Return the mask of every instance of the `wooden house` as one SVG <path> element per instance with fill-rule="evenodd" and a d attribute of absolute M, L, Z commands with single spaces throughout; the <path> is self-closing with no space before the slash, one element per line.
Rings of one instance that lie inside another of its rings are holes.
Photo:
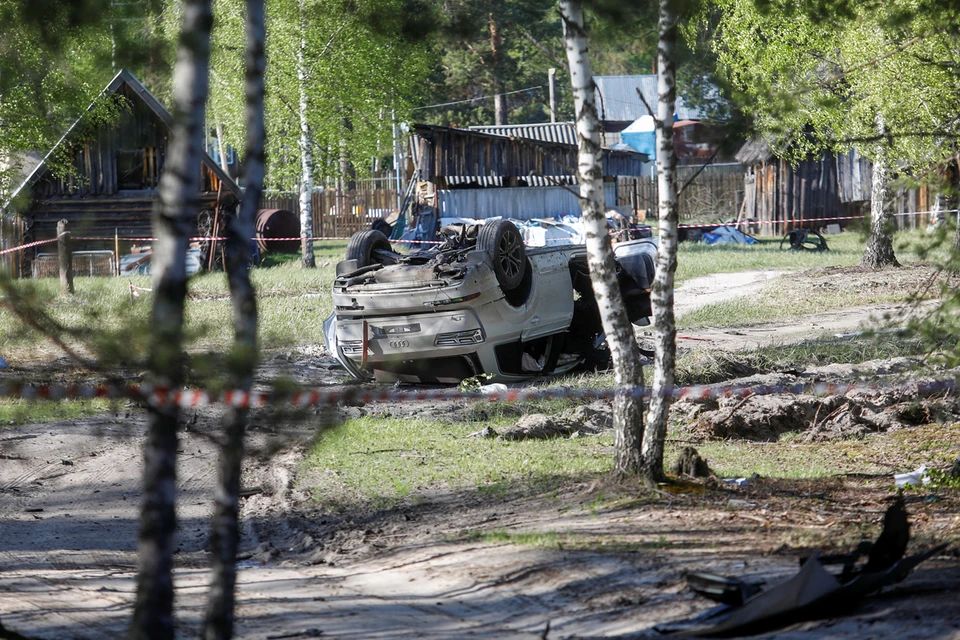
<path fill-rule="evenodd" d="M 872 163 L 854 149 L 844 153 L 824 153 L 819 158 L 809 157 L 794 165 L 784 159 L 776 157 L 768 144 L 760 139 L 746 142 L 736 154 L 736 159 L 744 165 L 744 199 L 740 214 L 741 219 L 760 221 L 760 233 L 783 234 L 800 225 L 786 221 L 804 220 L 807 227 L 815 220 L 864 216 L 868 214 L 871 197 Z M 935 193 L 924 185 L 912 188 L 893 188 L 888 205 L 897 214 L 919 214 L 896 216 L 898 228 L 916 228 L 926 224 L 930 216 L 924 213 L 930 210 Z M 833 222 L 846 226 L 847 220 L 824 220 L 823 225 Z"/>
<path fill-rule="evenodd" d="M 86 114 L 75 122 L 15 191 L 5 207 L 20 223 L 23 243 L 56 238 L 57 221 L 64 219 L 69 221 L 75 249 L 115 249 L 114 238 L 148 238 L 152 236 L 151 215 L 171 136 L 172 116 L 154 96 L 128 71 L 122 69 L 105 88 L 99 97 L 121 96 L 124 100 L 118 117 L 101 126 L 92 126 Z M 240 188 L 207 153 L 203 153 L 197 215 L 200 233 L 209 233 L 219 214 L 236 205 L 241 193 Z M 39 252 L 50 251 L 49 244 L 26 252 L 21 262 L 21 273 L 29 272 L 29 265 Z M 128 249 L 132 240 L 120 245 L 121 254 Z"/>

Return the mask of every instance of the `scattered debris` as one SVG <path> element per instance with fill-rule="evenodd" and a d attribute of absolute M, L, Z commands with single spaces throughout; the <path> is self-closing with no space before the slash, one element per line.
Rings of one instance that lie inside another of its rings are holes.
<path fill-rule="evenodd" d="M 469 434 L 468 437 L 481 438 L 495 438 L 499 436 L 498 432 L 491 427 L 487 426 L 480 430 Z"/>
<path fill-rule="evenodd" d="M 694 477 L 710 477 L 715 475 L 695 448 L 691 446 L 687 446 L 682 449 L 673 469 L 673 473 L 678 476 L 683 475 Z"/>
<path fill-rule="evenodd" d="M 502 383 L 491 383 L 493 384 L 481 385 L 479 388 L 480 393 L 487 395 L 500 394 L 505 394 L 508 390 L 506 385 Z"/>
<path fill-rule="evenodd" d="M 784 249 L 784 242 L 788 243 L 786 248 L 791 250 L 806 251 L 814 251 L 819 252 L 829 250 L 826 240 L 821 233 L 815 230 L 803 229 L 793 229 L 780 241 L 780 250 Z"/>
<path fill-rule="evenodd" d="M 0 370 L 8 368 L 9 366 L 8 362 L 2 357 L 0 357 Z"/>
<path fill-rule="evenodd" d="M 529 414 L 521 417 L 516 424 L 501 431 L 498 437 L 502 440 L 546 439 L 561 437 L 580 437 L 588 435 L 596 435 L 611 428 L 613 423 L 611 408 L 603 400 L 565 410 L 554 416 L 548 416 L 544 414 Z"/>
<path fill-rule="evenodd" d="M 895 484 L 897 488 L 902 488 L 906 486 L 922 486 L 931 482 L 931 478 L 927 473 L 926 465 L 920 465 L 915 471 L 894 475 Z"/>
<path fill-rule="evenodd" d="M 699 573 L 687 574 L 687 583 L 692 590 L 721 604 L 691 619 L 654 626 L 654 630 L 663 635 L 688 636 L 737 636 L 774 630 L 795 622 L 832 616 L 853 608 L 864 597 L 903 580 L 918 564 L 946 548 L 948 542 L 909 557 L 904 557 L 909 537 L 909 525 L 902 495 L 885 513 L 883 530 L 875 543 L 863 542 L 850 554 L 804 558 L 800 571 L 789 579 L 762 591 L 760 583 Z M 825 566 L 843 564 L 842 573 L 836 575 L 826 570 Z M 868 560 L 858 569 L 855 564 L 865 553 Z"/>

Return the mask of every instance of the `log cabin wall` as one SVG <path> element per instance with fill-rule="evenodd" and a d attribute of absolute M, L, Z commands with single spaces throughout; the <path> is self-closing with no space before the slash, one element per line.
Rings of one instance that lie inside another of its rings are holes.
<path fill-rule="evenodd" d="M 68 219 L 74 238 L 97 237 L 104 240 L 75 242 L 74 247 L 83 250 L 114 248 L 113 235 L 144 238 L 152 236 L 151 215 L 164 165 L 169 138 L 171 116 L 129 72 L 121 71 L 106 90 L 127 99 L 116 121 L 93 129 L 81 120 L 71 128 L 29 183 L 31 205 L 18 213 L 25 226 L 23 241 L 55 239 L 57 220 Z M 201 222 L 214 220 L 217 206 L 227 207 L 236 204 L 240 189 L 229 179 L 222 180 L 205 153 L 201 167 L 201 181 L 196 214 Z M 120 250 L 125 251 L 130 243 L 123 243 Z M 66 165 L 68 170 L 57 170 Z"/>

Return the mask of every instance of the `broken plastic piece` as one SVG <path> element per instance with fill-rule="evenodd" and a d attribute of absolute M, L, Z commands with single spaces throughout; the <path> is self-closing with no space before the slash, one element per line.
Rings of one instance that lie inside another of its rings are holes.
<path fill-rule="evenodd" d="M 895 474 L 894 477 L 896 487 L 901 488 L 907 486 L 920 486 L 928 484 L 931 480 L 929 476 L 926 472 L 926 466 L 922 465 L 915 470 L 916 471 L 900 474 Z"/>
<path fill-rule="evenodd" d="M 725 578 L 701 574 L 688 575 L 688 584 L 693 590 L 714 600 L 725 603 L 694 618 L 655 626 L 654 630 L 663 635 L 694 636 L 739 636 L 778 628 L 797 621 L 829 617 L 854 607 L 862 598 L 903 580 L 918 564 L 946 548 L 948 542 L 913 556 L 903 557 L 909 538 L 909 526 L 903 500 L 901 496 L 885 513 L 883 531 L 874 544 L 860 544 L 855 551 L 841 556 L 831 556 L 821 559 L 815 555 L 804 562 L 799 572 L 789 579 L 750 596 L 744 591 L 745 581 L 735 578 Z M 823 568 L 826 563 L 844 563 L 843 573 L 837 576 Z M 855 564 L 864 552 L 869 554 L 868 561 L 857 571 Z M 739 606 L 733 605 L 739 594 L 744 602 Z"/>
<path fill-rule="evenodd" d="M 479 390 L 482 394 L 489 395 L 506 393 L 508 389 L 506 385 L 502 383 L 493 383 L 489 384 L 480 386 Z"/>

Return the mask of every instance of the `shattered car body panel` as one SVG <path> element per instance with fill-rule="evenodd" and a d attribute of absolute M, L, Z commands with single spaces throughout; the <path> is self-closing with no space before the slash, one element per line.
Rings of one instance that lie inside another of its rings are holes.
<path fill-rule="evenodd" d="M 883 532 L 874 543 L 863 542 L 851 553 L 834 556 L 814 556 L 803 559 L 800 571 L 789 579 L 764 590 L 757 584 L 737 579 L 694 573 L 687 576 L 688 586 L 697 593 L 723 604 L 690 619 L 655 626 L 653 630 L 665 636 L 678 637 L 737 637 L 776 629 L 798 621 L 829 617 L 854 608 L 862 598 L 903 580 L 920 563 L 945 549 L 950 543 L 944 543 L 916 554 L 904 557 L 909 539 L 909 525 L 902 495 L 885 513 Z M 843 564 L 843 571 L 838 575 L 827 571 L 825 567 L 832 564 Z M 868 560 L 861 566 L 855 565 L 865 552 Z"/>
<path fill-rule="evenodd" d="M 361 259 L 340 262 L 333 288 L 334 313 L 323 326 L 328 348 L 354 377 L 421 383 L 455 383 L 480 374 L 497 381 L 521 380 L 539 375 L 559 374 L 581 367 L 604 367 L 609 360 L 588 274 L 585 247 L 574 245 L 525 249 L 521 252 L 525 266 L 518 284 L 510 288 L 501 283 L 504 277 L 496 268 L 498 257 L 477 248 L 476 231 L 462 233 L 442 247 L 400 255 L 380 244 L 368 254 L 354 251 Z M 637 279 L 621 268 L 621 286 L 632 321 L 643 321 L 650 313 L 649 289 L 656 250 L 655 242 L 648 239 L 621 254 L 646 253 L 647 259 L 632 260 Z"/>

